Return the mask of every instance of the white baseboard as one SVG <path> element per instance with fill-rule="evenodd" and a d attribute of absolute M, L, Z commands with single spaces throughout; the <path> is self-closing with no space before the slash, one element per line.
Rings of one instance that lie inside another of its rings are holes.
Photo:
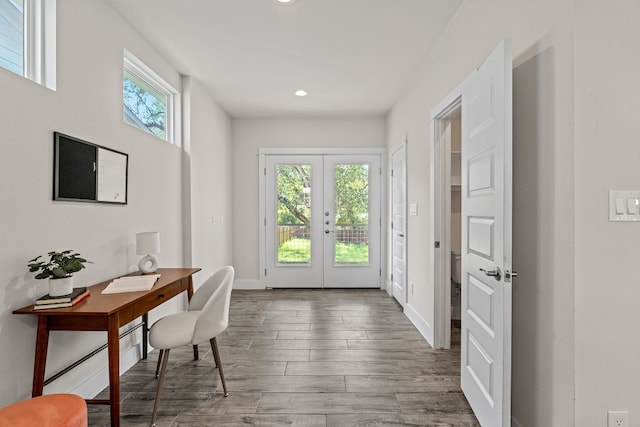
<path fill-rule="evenodd" d="M 407 317 L 413 324 L 418 330 L 428 343 L 433 347 L 433 343 L 430 339 L 431 333 L 429 332 L 433 329 L 429 325 L 427 321 L 423 319 L 421 315 L 407 303 L 404 307 L 404 312 Z"/>
<path fill-rule="evenodd" d="M 233 285 L 233 289 L 244 290 L 261 290 L 265 289 L 258 279 L 235 279 Z"/>
<path fill-rule="evenodd" d="M 79 395 L 86 399 L 92 399 L 105 389 L 109 385 L 108 368 L 106 366 L 96 372 L 69 393 L 71 393 Z M 141 349 L 141 343 L 139 343 L 120 355 L 120 376 L 127 371 L 137 363 L 142 358 Z"/>

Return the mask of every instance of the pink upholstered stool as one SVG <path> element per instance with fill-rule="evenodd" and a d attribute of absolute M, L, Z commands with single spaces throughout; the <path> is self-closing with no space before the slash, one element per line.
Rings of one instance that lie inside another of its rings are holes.
<path fill-rule="evenodd" d="M 88 423 L 87 412 L 87 407 L 84 399 L 76 395 L 70 394 L 51 394 L 33 398 L 16 403 L 0 409 L 0 427 L 87 427 Z"/>

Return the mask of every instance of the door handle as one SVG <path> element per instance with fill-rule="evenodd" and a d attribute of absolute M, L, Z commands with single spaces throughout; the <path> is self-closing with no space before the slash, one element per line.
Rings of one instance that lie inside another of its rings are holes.
<path fill-rule="evenodd" d="M 399 233 L 398 234 L 399 237 L 403 237 L 404 239 L 405 235 L 404 234 L 400 233 Z"/>
<path fill-rule="evenodd" d="M 486 270 L 483 268 L 478 269 L 486 274 L 485 275 L 493 277 L 497 280 L 499 281 L 501 278 L 501 271 L 499 267 L 497 267 L 493 270 Z"/>
<path fill-rule="evenodd" d="M 331 233 L 331 230 L 327 229 L 325 230 L 325 234 L 327 234 Z"/>

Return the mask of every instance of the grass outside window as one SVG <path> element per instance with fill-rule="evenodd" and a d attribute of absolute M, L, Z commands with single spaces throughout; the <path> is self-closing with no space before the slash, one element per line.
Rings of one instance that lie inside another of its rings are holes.
<path fill-rule="evenodd" d="M 306 264 L 310 263 L 311 245 L 310 239 L 295 238 L 281 244 L 278 249 L 278 263 L 287 264 Z M 337 242 L 335 249 L 335 264 L 367 264 L 369 261 L 369 248 L 367 244 L 361 243 L 351 243 Z"/>

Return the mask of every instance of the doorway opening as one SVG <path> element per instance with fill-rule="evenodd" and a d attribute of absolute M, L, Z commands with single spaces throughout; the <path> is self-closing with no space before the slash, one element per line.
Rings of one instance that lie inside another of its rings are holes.
<path fill-rule="evenodd" d="M 458 343 L 460 338 L 461 316 L 461 286 L 462 282 L 461 265 L 461 251 L 462 243 L 461 232 L 462 228 L 461 203 L 461 158 L 462 154 L 461 135 L 461 112 L 458 108 L 450 118 L 448 128 L 450 143 L 449 149 L 450 161 L 450 210 L 449 214 L 450 220 L 450 269 L 451 273 L 449 282 L 451 297 L 451 340 L 457 340 Z"/>
<path fill-rule="evenodd" d="M 432 149 L 433 230 L 435 241 L 433 252 L 434 279 L 434 348 L 450 349 L 452 340 L 460 341 L 461 302 L 461 248 L 462 244 L 461 231 L 461 157 L 462 153 L 461 134 L 461 125 L 462 111 L 460 94 L 454 91 L 445 102 L 445 106 L 439 109 L 432 119 L 432 125 L 434 138 Z"/>

